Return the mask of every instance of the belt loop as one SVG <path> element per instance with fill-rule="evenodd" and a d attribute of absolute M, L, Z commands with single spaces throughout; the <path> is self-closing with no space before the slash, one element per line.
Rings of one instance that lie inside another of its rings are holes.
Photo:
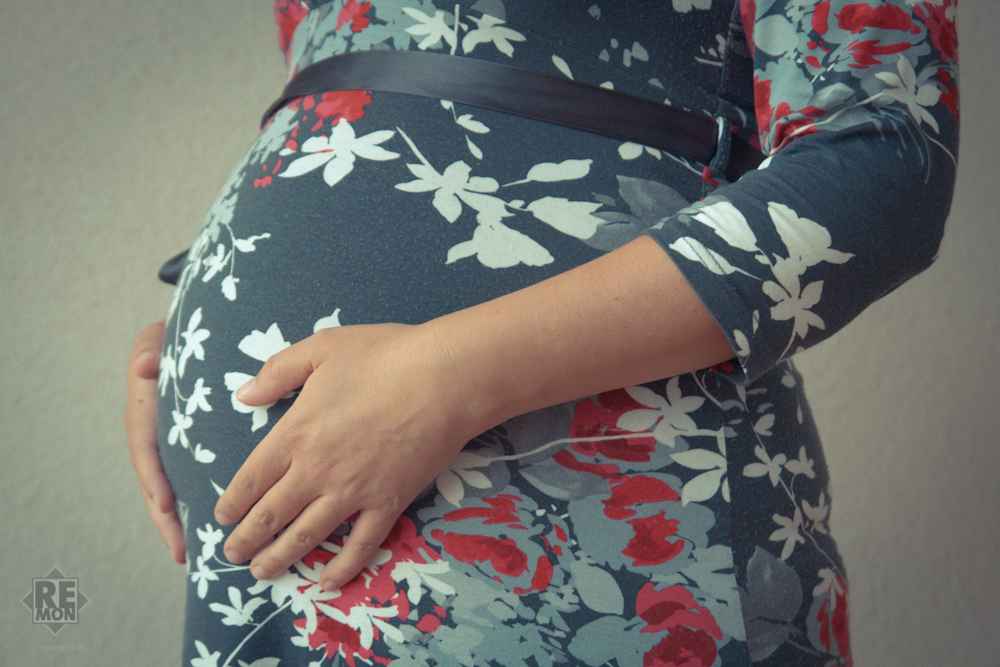
<path fill-rule="evenodd" d="M 716 121 L 717 130 L 716 147 L 713 155 L 703 172 L 701 195 L 703 197 L 720 185 L 728 182 L 725 175 L 729 162 L 732 144 L 731 121 L 726 115 L 720 113 L 714 117 Z"/>

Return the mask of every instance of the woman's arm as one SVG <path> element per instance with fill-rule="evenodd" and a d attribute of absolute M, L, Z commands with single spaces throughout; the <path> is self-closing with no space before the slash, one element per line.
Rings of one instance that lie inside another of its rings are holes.
<path fill-rule="evenodd" d="M 729 56 L 752 64 L 758 140 L 768 159 L 733 183 L 725 183 L 694 204 L 664 218 L 634 241 L 589 263 L 519 291 L 428 322 L 423 326 L 452 348 L 455 371 L 475 376 L 485 413 L 505 417 L 600 391 L 694 370 L 734 357 L 738 380 L 749 383 L 782 360 L 833 335 L 873 303 L 932 265 L 938 254 L 953 193 L 958 151 L 958 52 L 954 0 L 936 2 L 824 0 L 816 3 L 740 0 L 746 45 L 734 39 L 729 48 L 746 50 L 746 57 Z"/>
<path fill-rule="evenodd" d="M 734 356 L 718 324 L 676 267 L 651 238 L 641 236 L 614 251 L 528 287 L 420 324 L 451 357 L 454 375 L 464 377 L 461 387 L 470 410 L 489 426 L 519 414 L 608 389 L 635 384 L 710 366 Z"/>

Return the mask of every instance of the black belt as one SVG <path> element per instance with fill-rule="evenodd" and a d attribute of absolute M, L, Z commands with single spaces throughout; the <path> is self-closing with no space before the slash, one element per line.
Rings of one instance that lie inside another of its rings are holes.
<path fill-rule="evenodd" d="M 296 97 L 330 91 L 366 89 L 410 94 L 454 101 L 549 122 L 662 149 L 707 165 L 716 153 L 719 126 L 714 117 L 680 109 L 630 94 L 533 70 L 475 58 L 423 51 L 395 50 L 363 50 L 324 58 L 298 71 L 286 85 L 281 95 L 265 112 L 260 122 L 261 128 L 273 114 Z M 725 174 L 731 182 L 745 171 L 756 168 L 765 157 L 740 137 L 733 134 Z"/>
<path fill-rule="evenodd" d="M 298 71 L 287 83 L 278 99 L 269 106 L 260 121 L 261 128 L 280 109 L 294 98 L 336 90 L 370 90 L 403 93 L 453 101 L 548 122 L 661 149 L 706 165 L 715 158 L 721 126 L 713 116 L 680 109 L 630 94 L 533 70 L 475 58 L 423 51 L 378 49 L 338 54 L 318 61 Z M 729 153 L 724 172 L 728 181 L 734 181 L 744 172 L 757 167 L 765 156 L 739 136 L 729 135 Z M 187 250 L 171 258 L 161 266 L 157 277 L 164 282 L 176 284 Z"/>

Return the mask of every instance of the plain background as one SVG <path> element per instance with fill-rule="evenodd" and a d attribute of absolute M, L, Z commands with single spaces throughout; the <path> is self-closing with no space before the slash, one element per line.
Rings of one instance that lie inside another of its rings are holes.
<path fill-rule="evenodd" d="M 121 423 L 127 358 L 137 329 L 164 316 L 172 289 L 154 279 L 160 262 L 187 245 L 227 175 L 254 137 L 257 119 L 285 80 L 269 3 L 238 0 L 3 2 L 0 6 L 0 314 L 2 468 L 0 575 L 0 663 L 7 665 L 176 665 L 179 659 L 183 603 L 183 570 L 171 561 L 141 502 Z M 837 335 L 798 357 L 822 432 L 833 477 L 833 528 L 846 559 L 851 586 L 851 625 L 856 662 L 861 667 L 997 665 L 999 651 L 1000 462 L 997 342 L 1000 338 L 1000 222 L 997 204 L 997 38 L 1000 4 L 989 0 L 962 0 L 959 22 L 961 53 L 961 147 L 959 184 L 938 263 L 872 307 Z M 19 600 L 54 566 L 77 578 L 90 601 L 76 624 L 55 635 L 34 624 Z"/>

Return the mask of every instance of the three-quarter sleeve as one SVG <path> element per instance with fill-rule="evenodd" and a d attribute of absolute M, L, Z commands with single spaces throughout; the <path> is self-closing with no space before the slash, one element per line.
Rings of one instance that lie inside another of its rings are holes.
<path fill-rule="evenodd" d="M 873 303 L 933 264 L 937 258 L 952 200 L 958 153 L 958 54 L 955 0 L 887 0 L 802 2 L 794 0 L 739 0 L 748 57 L 752 58 L 756 133 L 765 159 L 759 166 L 643 231 L 668 253 L 724 332 L 738 362 L 741 380 L 748 384 L 786 358 L 833 335 Z"/>

